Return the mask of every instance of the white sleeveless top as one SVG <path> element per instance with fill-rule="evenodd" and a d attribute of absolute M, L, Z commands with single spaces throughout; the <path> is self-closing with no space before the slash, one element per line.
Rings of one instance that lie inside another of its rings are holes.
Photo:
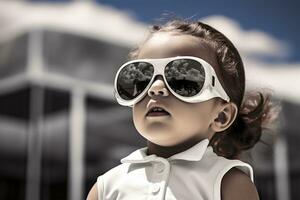
<path fill-rule="evenodd" d="M 98 200 L 221 200 L 221 181 L 226 172 L 235 167 L 243 171 L 250 176 L 253 183 L 253 171 L 250 165 L 239 160 L 229 160 L 214 153 L 212 147 L 208 146 L 209 140 L 205 139 L 187 150 L 174 155 L 166 159 L 155 155 L 146 155 L 147 147 L 137 150 L 121 160 L 122 164 L 110 170 L 97 178 Z"/>

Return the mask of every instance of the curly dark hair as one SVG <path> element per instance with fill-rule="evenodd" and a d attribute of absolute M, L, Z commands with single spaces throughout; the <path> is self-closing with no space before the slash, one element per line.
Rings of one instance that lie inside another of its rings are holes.
<path fill-rule="evenodd" d="M 236 159 L 242 151 L 250 149 L 260 140 L 263 130 L 267 129 L 267 125 L 277 118 L 279 111 L 279 105 L 274 104 L 271 99 L 271 92 L 261 91 L 249 91 L 245 92 L 245 77 L 244 66 L 240 55 L 238 51 L 229 39 L 223 34 L 214 28 L 202 22 L 189 20 L 175 19 L 176 20 L 171 20 L 161 25 L 152 25 L 149 39 L 155 32 L 177 32 L 183 34 L 191 35 L 201 39 L 201 42 L 204 42 L 210 46 L 215 52 L 218 64 L 220 70 L 217 70 L 217 75 L 222 85 L 232 102 L 236 104 L 239 110 L 236 119 L 230 127 L 224 131 L 214 134 L 210 141 L 210 144 L 218 155 L 231 159 Z M 133 59 L 137 57 L 141 47 L 137 47 L 128 55 Z"/>

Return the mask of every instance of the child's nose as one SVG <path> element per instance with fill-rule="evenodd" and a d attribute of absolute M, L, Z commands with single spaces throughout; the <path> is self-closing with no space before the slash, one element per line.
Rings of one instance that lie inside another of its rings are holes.
<path fill-rule="evenodd" d="M 151 97 L 160 96 L 168 96 L 169 94 L 169 92 L 162 77 L 163 76 L 157 76 L 151 86 L 148 91 L 148 95 Z"/>

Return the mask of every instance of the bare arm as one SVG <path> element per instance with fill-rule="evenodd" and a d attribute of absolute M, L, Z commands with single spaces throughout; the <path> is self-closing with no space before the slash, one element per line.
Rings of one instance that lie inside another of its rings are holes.
<path fill-rule="evenodd" d="M 101 200 L 96 196 L 98 196 L 97 187 L 96 183 L 95 183 L 92 188 L 89 192 L 88 197 L 87 195 L 87 200 Z"/>
<path fill-rule="evenodd" d="M 243 172 L 235 168 L 233 168 L 227 172 L 224 176 L 222 180 L 221 187 L 221 194 L 222 200 L 239 200 L 243 199 L 244 200 L 259 200 L 259 196 L 255 186 L 252 182 L 249 176 L 247 175 Z"/>

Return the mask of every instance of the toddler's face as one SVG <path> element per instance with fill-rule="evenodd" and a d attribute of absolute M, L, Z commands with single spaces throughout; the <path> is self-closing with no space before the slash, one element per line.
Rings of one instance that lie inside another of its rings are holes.
<path fill-rule="evenodd" d="M 214 133 L 210 126 L 217 116 L 219 109 L 220 101 L 216 98 L 200 103 L 187 103 L 179 100 L 169 92 L 161 76 L 157 76 L 150 88 L 147 95 L 133 107 L 133 118 L 134 124 L 139 133 L 150 142 L 163 146 L 172 146 L 191 141 L 200 141 L 205 138 L 211 138 Z M 194 56 L 202 58 L 212 65 L 217 72 L 217 63 L 213 50 L 206 44 L 202 42 L 197 38 L 192 36 L 173 33 L 162 33 L 155 33 L 143 46 L 140 50 L 138 57 L 139 59 L 148 58 L 162 58 L 178 56 Z M 170 115 L 154 116 L 146 114 L 151 106 L 163 107 Z M 154 95 L 159 91 L 163 91 L 165 95 Z"/>

